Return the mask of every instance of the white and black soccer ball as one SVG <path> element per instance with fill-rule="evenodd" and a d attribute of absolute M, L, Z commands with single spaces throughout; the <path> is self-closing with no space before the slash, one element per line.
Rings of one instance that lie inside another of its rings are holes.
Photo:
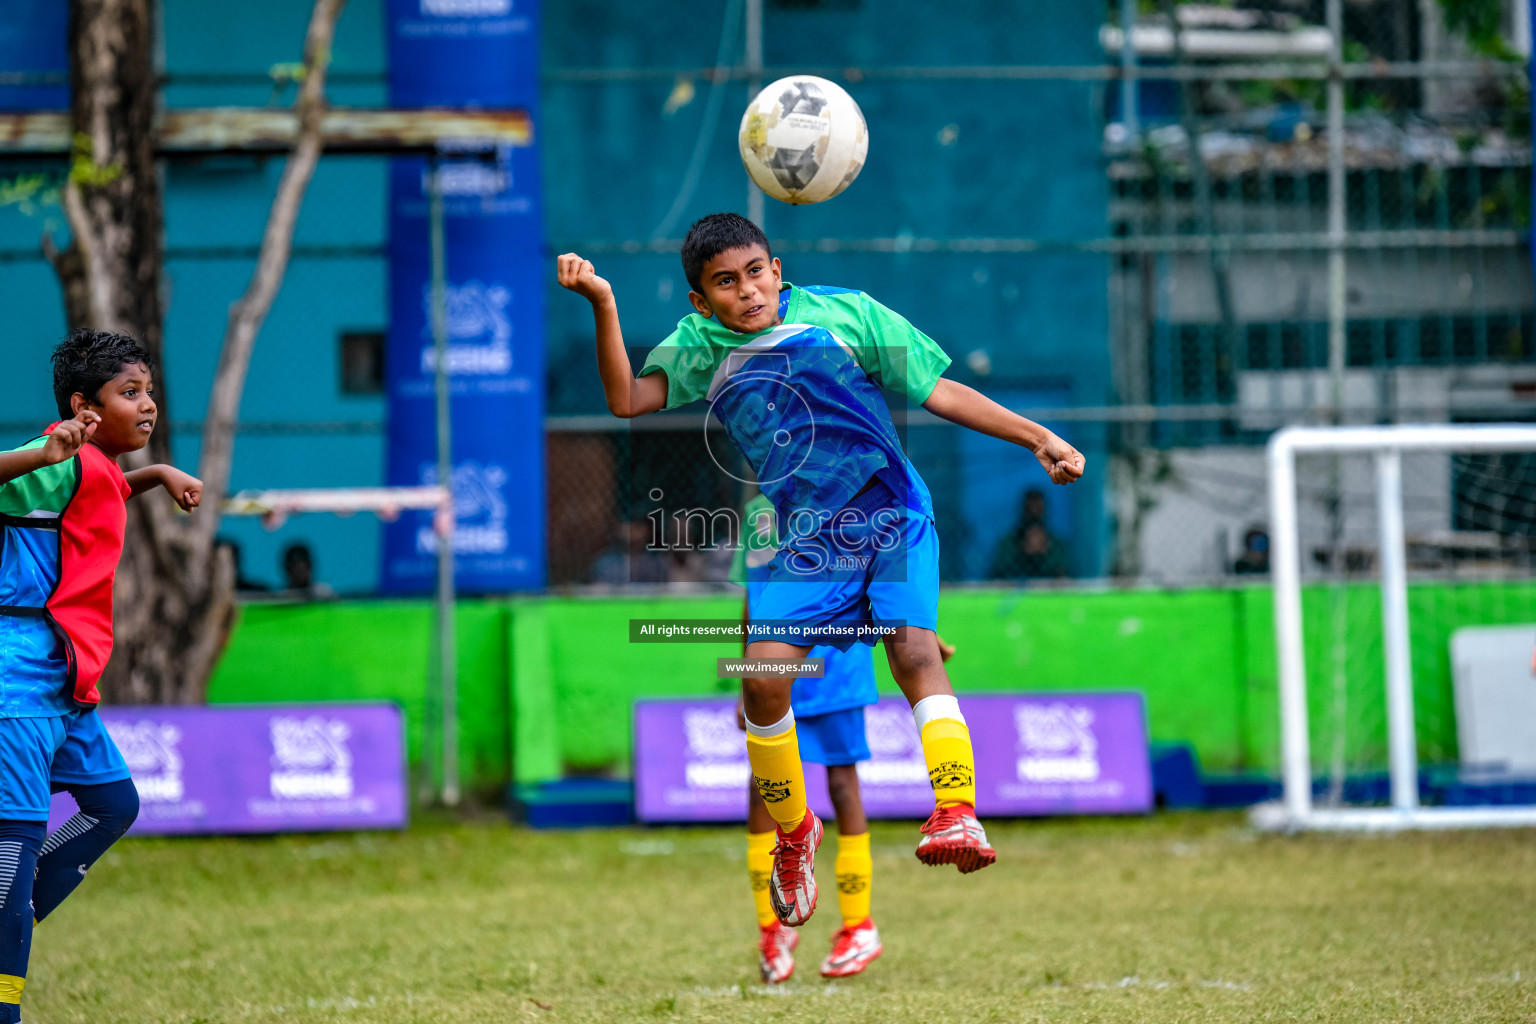
<path fill-rule="evenodd" d="M 768 85 L 748 105 L 740 126 L 739 147 L 744 166 L 755 184 L 767 194 L 788 204 L 820 203 L 839 194 L 860 174 L 868 149 L 868 130 L 860 107 L 844 89 L 827 79 L 806 75 L 783 78 Z"/>

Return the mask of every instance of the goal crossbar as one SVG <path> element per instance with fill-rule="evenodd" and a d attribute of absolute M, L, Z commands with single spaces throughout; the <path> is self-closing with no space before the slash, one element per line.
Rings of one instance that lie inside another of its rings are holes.
<path fill-rule="evenodd" d="M 1536 424 L 1493 424 L 1485 425 L 1413 425 L 1365 427 L 1288 427 L 1275 433 L 1267 444 L 1275 634 L 1279 667 L 1283 801 L 1256 808 L 1252 818 L 1258 827 L 1276 830 L 1320 829 L 1378 831 L 1403 829 L 1517 826 L 1536 825 L 1536 807 L 1420 807 L 1408 626 L 1407 563 L 1403 510 L 1402 455 L 1404 451 L 1504 452 L 1536 450 Z M 1375 459 L 1391 805 L 1386 808 L 1313 808 L 1303 636 L 1296 456 L 1301 453 L 1372 453 Z"/>
<path fill-rule="evenodd" d="M 440 486 L 403 486 L 395 487 L 242 490 L 230 496 L 223 505 L 225 514 L 262 516 L 303 512 L 325 512 L 339 514 L 370 511 L 392 514 L 402 510 L 440 508 L 452 498 L 448 488 Z"/>

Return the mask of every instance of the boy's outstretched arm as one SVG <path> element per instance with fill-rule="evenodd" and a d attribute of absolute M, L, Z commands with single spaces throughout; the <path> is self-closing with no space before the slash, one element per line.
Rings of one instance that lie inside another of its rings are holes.
<path fill-rule="evenodd" d="M 43 467 L 60 463 L 72 458 L 95 432 L 101 417 L 89 410 L 83 410 L 73 418 L 61 421 L 49 434 L 46 442 L 40 447 L 0 453 L 0 484 L 7 483 Z"/>
<path fill-rule="evenodd" d="M 1033 452 L 1054 483 L 1068 484 L 1082 477 L 1085 466 L 1083 455 L 1048 429 L 1003 407 L 974 389 L 941 376 L 924 405 L 928 411 L 946 420 L 1027 448 Z"/>
<path fill-rule="evenodd" d="M 123 475 L 131 488 L 131 496 L 135 497 L 158 486 L 163 486 L 182 510 L 190 512 L 200 504 L 202 493 L 202 482 L 189 474 L 169 465 L 157 464 L 128 471 Z"/>
<path fill-rule="evenodd" d="M 611 285 L 596 274 L 592 263 L 573 253 L 567 253 L 557 258 L 557 274 L 560 285 L 587 298 L 593 307 L 598 365 L 608 408 L 616 417 L 629 418 L 658 411 L 666 405 L 668 384 L 665 372 L 653 372 L 637 379 L 624 346 L 616 303 Z"/>

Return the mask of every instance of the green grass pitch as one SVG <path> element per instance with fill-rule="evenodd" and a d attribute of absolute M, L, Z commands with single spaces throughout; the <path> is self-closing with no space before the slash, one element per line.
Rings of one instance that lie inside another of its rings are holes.
<path fill-rule="evenodd" d="M 1000 863 L 973 877 L 921 866 L 912 856 L 917 825 L 881 823 L 874 828 L 875 910 L 887 951 L 862 977 L 826 983 L 815 972 L 837 920 L 831 834 L 821 851 L 821 909 L 803 931 L 796 979 L 770 992 L 756 978 L 753 922 L 738 828 L 535 833 L 493 821 L 426 821 L 403 833 L 242 839 L 124 840 L 37 935 L 24 1007 L 27 1024 L 139 1022 L 298 1022 L 715 1021 L 1530 1021 L 1536 1002 L 1536 833 L 1496 832 L 1365 838 L 1256 836 L 1237 815 L 1189 814 L 1142 819 L 991 823 Z"/>

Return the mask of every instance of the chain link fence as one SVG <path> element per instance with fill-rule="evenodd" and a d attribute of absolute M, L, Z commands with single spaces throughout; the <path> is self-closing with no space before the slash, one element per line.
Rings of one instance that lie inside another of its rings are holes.
<path fill-rule="evenodd" d="M 577 28 L 597 12 L 569 4 L 546 25 L 546 110 L 586 130 L 545 137 L 561 179 L 551 184 L 551 245 L 588 254 L 617 286 L 631 345 L 660 339 L 686 309 L 675 252 L 689 219 L 715 208 L 758 212 L 791 281 L 863 287 L 935 337 L 956 361 L 949 374 L 1049 425 L 1089 455 L 1090 478 L 1072 488 L 1052 488 L 1020 452 L 911 412 L 905 440 L 934 495 L 946 580 L 1061 584 L 1110 577 L 1161 585 L 1210 585 L 1262 576 L 1268 565 L 1262 443 L 1283 424 L 1530 419 L 1536 410 L 1530 222 L 1529 16 L 1522 4 L 1443 4 L 1435 0 L 1256 0 L 1228 5 L 1149 2 L 995 8 L 951 4 L 941 26 L 916 5 L 830 0 L 759 0 L 614 14 L 597 48 Z M 680 522 L 689 509 L 739 505 L 742 487 L 702 455 L 701 420 L 644 430 L 603 418 L 585 305 L 551 296 L 551 582 L 560 583 L 709 579 L 721 569 L 705 552 L 645 552 L 648 521 Z M 825 74 L 851 90 L 871 125 L 871 160 L 848 196 L 820 209 L 751 200 L 732 145 L 741 106 L 758 84 L 794 71 Z M 1478 533 L 1520 533 L 1515 514 Z"/>
<path fill-rule="evenodd" d="M 1530 222 L 1529 9 L 1512 0 L 1246 0 L 1220 5 L 1142 0 L 1096 4 L 947 4 L 942 19 L 919 0 L 739 0 L 625 4 L 575 0 L 545 5 L 540 130 L 549 253 L 579 250 L 615 283 L 636 362 L 689 309 L 676 252 L 690 221 L 711 210 L 742 210 L 761 220 L 791 281 L 860 287 L 909 317 L 955 359 L 948 374 L 1049 425 L 1088 454 L 1090 475 L 1072 488 L 1051 488 L 1024 452 L 936 421 L 921 410 L 898 410 L 911 457 L 933 491 L 946 581 L 1062 586 L 1107 578 L 1178 587 L 1243 581 L 1268 569 L 1261 444 L 1284 423 L 1532 419 L 1536 405 Z M 701 414 L 666 414 L 630 424 L 607 416 L 593 362 L 590 311 L 551 283 L 547 298 L 549 577 L 552 587 L 723 580 L 728 561 L 710 542 L 735 540 L 728 520 L 690 512 L 738 508 L 750 489 L 740 468 L 720 465 Z M 324 161 L 299 226 L 295 262 L 266 331 L 316 338 L 316 375 L 333 394 L 302 424 L 260 397 L 295 385 L 293 366 L 254 362 L 235 484 L 294 485 L 281 476 L 284 445 L 343 444 L 334 483 L 377 483 L 383 466 L 381 337 L 387 312 L 386 160 L 335 156 Z M 870 161 L 851 190 L 833 203 L 789 208 L 752 190 L 735 155 L 739 112 L 761 84 L 795 71 L 825 75 L 849 88 L 871 125 Z M 170 357 L 206 361 L 252 261 L 260 221 L 232 220 L 219 179 L 275 178 L 279 160 L 221 158 L 168 166 Z M 35 248 L 39 225 L 57 230 L 57 161 L 5 165 L 0 256 L 15 303 L 55 302 L 51 273 Z M 223 102 L 283 101 L 259 69 L 172 69 L 167 100 L 220 89 Z M 336 525 L 336 556 L 364 564 L 342 587 L 365 590 L 375 571 L 376 526 Z M 383 67 L 338 67 L 337 102 L 383 103 Z M 178 391 L 173 361 L 166 387 L 179 444 L 194 444 L 201 398 Z M 1522 530 L 1511 517 L 1449 528 L 1505 538 Z M 688 548 L 646 551 L 658 517 Z M 0 80 L 0 91 L 63 87 L 21 72 Z"/>

